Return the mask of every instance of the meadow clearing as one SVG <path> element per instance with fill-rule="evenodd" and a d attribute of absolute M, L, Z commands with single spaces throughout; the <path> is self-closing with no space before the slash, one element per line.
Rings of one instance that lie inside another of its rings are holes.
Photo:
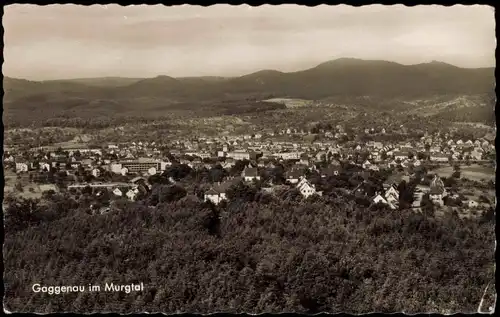
<path fill-rule="evenodd" d="M 469 166 L 465 165 L 460 165 L 461 178 L 466 178 L 470 180 L 477 181 L 487 181 L 495 179 L 495 169 L 491 167 L 474 164 Z M 440 168 L 434 171 L 441 177 L 450 177 L 453 173 L 454 169 L 453 166 L 446 166 Z"/>

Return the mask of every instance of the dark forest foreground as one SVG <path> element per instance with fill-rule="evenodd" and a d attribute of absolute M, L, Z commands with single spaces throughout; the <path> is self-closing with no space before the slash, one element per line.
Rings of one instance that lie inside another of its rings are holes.
<path fill-rule="evenodd" d="M 36 206 L 18 206 L 7 209 L 5 243 L 5 306 L 9 311 L 46 313 L 55 312 L 200 312 L 343 312 L 360 313 L 375 312 L 475 312 L 487 284 L 494 278 L 494 218 L 486 215 L 478 219 L 461 219 L 451 214 L 441 218 L 405 211 L 394 211 L 378 208 L 360 208 L 339 199 L 314 198 L 306 203 L 293 197 L 284 199 L 259 194 L 254 197 L 240 197 L 218 207 L 203 203 L 190 196 L 171 202 L 149 207 L 141 203 L 131 203 L 119 210 L 102 215 L 91 215 L 77 208 L 76 202 L 64 198 L 50 207 Z M 32 292 L 32 285 L 104 285 L 111 282 L 115 284 L 143 283 L 145 290 L 141 292 L 88 292 L 51 295 Z"/>

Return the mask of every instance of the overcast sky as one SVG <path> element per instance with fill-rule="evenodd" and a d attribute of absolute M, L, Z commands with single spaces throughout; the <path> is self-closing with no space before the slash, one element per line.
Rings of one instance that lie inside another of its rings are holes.
<path fill-rule="evenodd" d="M 63 5 L 38 6 L 17 4 L 5 7 L 3 20 L 4 32 L 4 75 L 35 80 L 111 76 L 136 77 L 153 77 L 158 75 L 181 76 L 237 76 L 264 69 L 274 69 L 282 71 L 294 71 L 308 68 L 329 60 L 342 57 L 389 60 L 405 64 L 412 64 L 437 60 L 464 67 L 495 67 L 495 25 L 493 8 L 485 6 L 418 6 L 414 7 L 373 5 L 364 7 L 328 6 L 305 7 L 296 5 L 264 6 L 259 7 L 218 5 L 208 7 L 192 6 L 143 6 L 95 5 L 91 6 Z"/>

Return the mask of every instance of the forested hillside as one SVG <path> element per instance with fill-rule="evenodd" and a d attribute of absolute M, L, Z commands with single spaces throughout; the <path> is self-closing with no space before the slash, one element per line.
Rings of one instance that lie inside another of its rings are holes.
<path fill-rule="evenodd" d="M 345 99 L 363 97 L 377 98 L 389 102 L 394 99 L 403 100 L 423 99 L 446 95 L 472 95 L 490 93 L 495 90 L 494 68 L 467 69 L 437 62 L 409 66 L 385 61 L 370 61 L 355 59 L 339 59 L 320 64 L 313 68 L 297 72 L 285 73 L 273 70 L 266 70 L 235 78 L 202 77 L 198 78 L 175 78 L 163 75 L 152 78 L 140 79 L 122 79 L 116 78 L 65 80 L 38 82 L 9 78 L 4 78 L 4 107 L 7 124 L 30 124 L 65 116 L 83 118 L 126 114 L 130 116 L 151 117 L 168 115 L 176 111 L 175 106 L 181 104 L 190 106 L 182 113 L 189 116 L 209 112 L 220 112 L 220 108 L 209 104 L 229 100 L 235 100 L 230 113 L 239 114 L 240 110 L 239 106 L 249 99 L 262 100 L 276 97 L 283 98 L 301 98 L 309 100 L 321 100 L 329 98 Z"/>
<path fill-rule="evenodd" d="M 291 192 L 274 198 L 248 189 L 232 190 L 230 203 L 216 207 L 203 203 L 193 196 L 174 195 L 160 196 L 158 205 L 149 208 L 141 203 L 122 203 L 119 208 L 105 215 L 89 215 L 83 209 L 85 197 L 79 203 L 66 197 L 53 196 L 48 206 L 26 202 L 6 210 L 5 259 L 5 308 L 11 311 L 39 313 L 109 311 L 122 313 L 135 312 L 245 312 L 250 313 L 273 312 L 349 312 L 353 313 L 384 312 L 475 312 L 487 283 L 493 278 L 495 224 L 490 213 L 477 220 L 465 220 L 452 215 L 442 218 L 405 211 L 391 211 L 375 206 L 370 209 L 357 207 L 341 199 L 322 197 L 305 202 Z M 42 294 L 31 291 L 32 284 L 55 285 L 75 285 L 102 284 L 107 282 L 118 284 L 144 283 L 145 292 Z"/>
<path fill-rule="evenodd" d="M 471 107 L 447 110 L 440 113 L 434 116 L 437 119 L 441 119 L 449 121 L 462 122 L 474 122 L 486 124 L 491 126 L 495 126 L 495 116 L 494 109 L 488 105 L 489 106 L 477 107 Z"/>

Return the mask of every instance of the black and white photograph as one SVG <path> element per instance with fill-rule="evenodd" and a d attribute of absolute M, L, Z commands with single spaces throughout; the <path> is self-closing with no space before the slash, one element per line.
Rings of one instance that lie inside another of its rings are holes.
<path fill-rule="evenodd" d="M 4 313 L 120 313 L 208 314 L 315 313 L 494 314 L 497 298 L 495 280 L 496 221 L 495 8 L 485 5 L 367 5 L 363 6 L 335 5 L 146 5 L 6 4 L 3 16 L 3 125 Z"/>

